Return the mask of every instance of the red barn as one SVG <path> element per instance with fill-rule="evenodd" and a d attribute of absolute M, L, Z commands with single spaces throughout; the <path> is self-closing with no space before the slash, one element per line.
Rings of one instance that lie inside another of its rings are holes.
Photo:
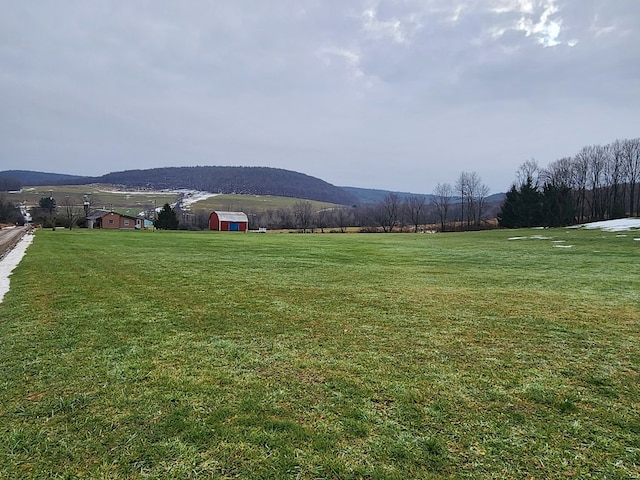
<path fill-rule="evenodd" d="M 246 214 L 241 212 L 214 211 L 210 214 L 209 221 L 209 229 L 219 231 L 239 231 L 246 232 L 248 229 L 248 218 Z"/>

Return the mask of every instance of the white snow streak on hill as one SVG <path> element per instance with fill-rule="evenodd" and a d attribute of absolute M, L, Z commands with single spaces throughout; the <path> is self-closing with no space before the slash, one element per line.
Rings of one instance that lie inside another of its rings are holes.
<path fill-rule="evenodd" d="M 27 247 L 33 242 L 34 235 L 30 234 L 25 234 L 15 247 L 0 261 L 0 303 L 2 303 L 5 294 L 9 291 L 10 285 L 10 276 L 15 267 L 19 264 L 26 251 Z"/>
<path fill-rule="evenodd" d="M 193 204 L 199 201 L 202 201 L 220 194 L 201 191 L 184 191 L 178 191 L 185 194 L 180 202 L 183 209 L 187 209 Z"/>

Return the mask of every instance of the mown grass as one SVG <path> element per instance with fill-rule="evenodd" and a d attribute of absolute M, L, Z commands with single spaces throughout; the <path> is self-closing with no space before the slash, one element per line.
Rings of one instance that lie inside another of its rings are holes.
<path fill-rule="evenodd" d="M 21 192 L 12 194 L 7 198 L 15 203 L 23 202 L 29 205 L 38 205 L 40 199 L 52 195 L 56 201 L 61 215 L 66 201 L 76 206 L 81 206 L 85 195 L 87 195 L 93 209 L 113 209 L 123 213 L 134 215 L 155 206 L 160 207 L 165 203 L 174 203 L 177 199 L 178 195 L 174 193 L 154 191 L 134 193 L 127 191 L 115 191 L 113 186 L 91 185 L 38 186 L 24 186 Z"/>
<path fill-rule="evenodd" d="M 338 205 L 331 203 L 309 200 L 303 200 L 291 197 L 284 197 L 269 195 L 252 195 L 230 194 L 220 194 L 197 202 L 192 205 L 191 209 L 211 211 L 217 210 L 228 211 L 240 211 L 263 212 L 267 210 L 290 209 L 294 207 L 297 202 L 309 202 L 316 211 L 323 209 L 337 207 Z"/>
<path fill-rule="evenodd" d="M 12 278 L 12 288 L 0 308 L 0 476 L 8 478 L 566 478 L 637 478 L 640 474 L 640 278 L 637 273 L 640 245 L 632 235 L 560 229 L 543 232 L 547 239 L 531 238 L 541 231 L 494 232 L 428 235 L 274 235 L 178 232 L 40 231 Z"/>
<path fill-rule="evenodd" d="M 41 197 L 48 197 L 51 193 L 61 209 L 68 197 L 78 205 L 82 203 L 84 195 L 88 195 L 92 208 L 114 209 L 122 213 L 134 215 L 155 206 L 160 207 L 165 203 L 173 204 L 178 198 L 178 194 L 164 191 L 140 191 L 136 193 L 129 191 L 116 191 L 114 186 L 104 185 L 66 185 L 64 186 L 46 186 L 24 187 L 21 192 L 10 194 L 9 199 L 14 202 L 19 203 L 24 202 L 29 205 L 37 205 Z M 190 206 L 191 211 L 204 210 L 209 212 L 216 210 L 260 212 L 285 208 L 292 209 L 297 202 L 306 201 L 298 198 L 260 195 L 221 194 L 196 202 Z M 315 210 L 335 207 L 338 205 L 330 203 L 308 200 Z"/>

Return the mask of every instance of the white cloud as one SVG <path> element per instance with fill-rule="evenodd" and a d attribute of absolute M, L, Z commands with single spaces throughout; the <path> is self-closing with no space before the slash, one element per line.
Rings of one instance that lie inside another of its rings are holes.
<path fill-rule="evenodd" d="M 519 163 L 533 156 L 543 164 L 590 144 L 637 135 L 633 128 L 640 120 L 629 98 L 638 98 L 640 10 L 639 0 L 297 0 L 225 2 L 161 2 L 151 10 L 139 2 L 79 2 L 59 0 L 63 7 L 47 2 L 7 2 L 0 18 L 0 104 L 0 157 L 29 169 L 100 175 L 104 170 L 187 164 L 257 164 L 297 170 L 340 184 L 429 192 L 430 183 L 451 181 L 463 170 L 478 170 L 496 190 L 507 187 Z"/>
<path fill-rule="evenodd" d="M 410 44 L 413 38 L 423 28 L 422 19 L 425 13 L 424 7 L 408 9 L 403 15 L 395 16 L 385 20 L 380 18 L 378 6 L 374 6 L 365 9 L 361 14 L 362 30 L 376 40 L 390 39 L 394 44 Z"/>
<path fill-rule="evenodd" d="M 536 23 L 532 18 L 522 17 L 518 23 L 517 30 L 523 31 L 527 37 L 532 36 L 536 37 L 539 44 L 548 47 L 559 45 L 558 38 L 561 32 L 562 19 L 554 20 L 550 17 L 554 14 L 558 12 L 558 8 L 551 4 L 544 11 Z"/>
<path fill-rule="evenodd" d="M 317 50 L 316 54 L 326 66 L 332 66 L 336 61 L 341 65 L 345 65 L 349 77 L 353 80 L 360 80 L 365 79 L 366 85 L 370 85 L 370 81 L 366 80 L 366 76 L 360 65 L 361 53 L 356 49 L 351 49 L 332 46 L 330 47 L 323 47 Z"/>
<path fill-rule="evenodd" d="M 456 7 L 455 5 L 453 12 L 448 19 L 449 23 L 456 24 L 460 19 L 461 15 L 464 10 L 464 6 L 462 5 L 457 5 Z"/>
<path fill-rule="evenodd" d="M 600 19 L 598 14 L 596 14 L 593 19 L 592 23 L 590 27 L 590 30 L 596 38 L 601 36 L 610 34 L 617 30 L 616 25 L 614 24 L 603 24 Z"/>
<path fill-rule="evenodd" d="M 326 65 L 331 65 L 334 58 L 337 57 L 347 62 L 353 69 L 359 69 L 360 55 L 354 48 L 353 50 L 337 47 L 323 47 L 318 50 L 318 55 Z"/>
<path fill-rule="evenodd" d="M 390 38 L 395 42 L 400 44 L 405 43 L 407 39 L 403 30 L 401 21 L 397 19 L 393 19 L 386 21 L 377 20 L 377 12 L 373 9 L 367 9 L 362 13 L 363 21 L 363 29 L 367 32 L 371 33 L 375 38 Z"/>
<path fill-rule="evenodd" d="M 537 43 L 545 47 L 557 46 L 563 43 L 559 40 L 562 30 L 563 19 L 559 15 L 560 9 L 556 4 L 556 0 L 514 0 L 497 0 L 495 5 L 489 9 L 496 15 L 507 18 L 499 25 L 495 25 L 487 29 L 489 36 L 495 39 L 499 38 L 509 31 L 516 31 L 523 32 L 525 36 L 535 38 Z"/>
<path fill-rule="evenodd" d="M 534 4 L 532 0 L 493 0 L 493 2 L 494 6 L 490 7 L 490 10 L 497 14 L 501 14 L 515 12 L 530 14 L 534 13 Z"/>

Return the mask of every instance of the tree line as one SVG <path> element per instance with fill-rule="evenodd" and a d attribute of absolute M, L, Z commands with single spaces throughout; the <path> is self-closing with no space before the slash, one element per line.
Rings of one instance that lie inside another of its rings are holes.
<path fill-rule="evenodd" d="M 499 208 L 499 203 L 488 203 L 487 198 L 489 189 L 476 172 L 462 172 L 454 184 L 438 184 L 432 195 L 402 195 L 390 192 L 379 202 L 364 205 L 340 206 L 315 210 L 311 201 L 299 200 L 291 207 L 286 207 L 256 211 L 249 209 L 238 208 L 248 215 L 250 229 L 263 228 L 281 230 L 297 230 L 301 232 L 346 232 L 349 227 L 357 229 L 362 232 L 418 232 L 426 230 L 463 230 L 487 228 L 493 226 L 488 220 L 495 217 Z M 178 228 L 189 229 L 208 229 L 208 212 L 183 211 L 176 207 L 176 215 L 179 221 Z"/>
<path fill-rule="evenodd" d="M 507 193 L 504 203 L 488 202 L 489 189 L 476 172 L 462 172 L 454 183 L 438 183 L 431 196 L 389 193 L 381 201 L 371 204 L 344 206 L 314 210 L 312 203 L 306 200 L 299 200 L 291 207 L 257 211 L 242 209 L 250 219 L 250 228 L 296 229 L 302 232 L 325 231 L 345 232 L 348 227 L 354 227 L 363 232 L 381 232 L 418 231 L 436 228 L 441 231 L 478 229 L 492 227 L 489 219 L 497 217 L 499 227 L 561 226 L 637 215 L 640 210 L 640 138 L 615 141 L 607 145 L 584 146 L 575 156 L 561 158 L 542 168 L 533 160 L 522 163 L 516 174 L 517 178 Z M 81 221 L 82 215 L 67 196 L 61 205 L 57 205 L 52 197 L 43 197 L 33 213 L 34 221 L 71 227 Z M 176 217 L 170 228 L 203 230 L 208 228 L 209 212 L 181 210 L 176 208 L 164 213 Z M 16 207 L 0 201 L 0 212 L 11 212 L 11 217 L 15 222 Z"/>
<path fill-rule="evenodd" d="M 517 173 L 517 179 L 507 193 L 506 198 L 498 217 L 499 225 L 503 227 L 557 226 L 620 218 L 637 215 L 640 211 L 640 138 L 618 140 L 606 145 L 585 146 L 575 156 L 561 158 L 542 168 L 533 160 L 523 163 Z"/>
<path fill-rule="evenodd" d="M 266 228 L 272 230 L 297 230 L 303 232 L 346 232 L 348 228 L 363 232 L 418 232 L 428 230 L 455 230 L 488 228 L 488 218 L 495 218 L 499 205 L 487 202 L 488 189 L 476 172 L 462 172 L 454 184 L 438 184 L 433 195 L 404 195 L 390 192 L 380 202 L 350 206 L 338 205 L 317 210 L 309 200 L 298 200 L 290 207 L 263 210 L 235 207 L 248 215 L 250 229 Z M 82 227 L 88 214 L 88 203 L 85 197 L 84 208 L 80 199 L 66 195 L 59 204 L 51 194 L 41 198 L 37 206 L 31 210 L 33 221 L 45 227 L 62 226 L 67 228 Z M 209 228 L 209 211 L 183 209 L 166 204 L 157 212 L 152 205 L 144 211 L 145 219 L 152 220 L 157 228 L 164 229 L 205 230 Z"/>

